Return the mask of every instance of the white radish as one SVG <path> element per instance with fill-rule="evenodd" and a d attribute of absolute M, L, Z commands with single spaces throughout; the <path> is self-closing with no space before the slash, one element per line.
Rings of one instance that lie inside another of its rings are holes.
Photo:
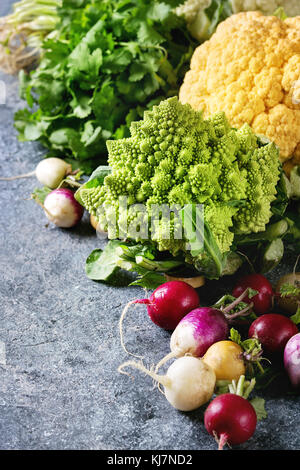
<path fill-rule="evenodd" d="M 52 157 L 40 161 L 35 170 L 36 177 L 40 183 L 52 189 L 57 188 L 62 181 L 66 176 L 66 175 L 71 173 L 72 169 L 70 164 L 59 158 Z"/>
<path fill-rule="evenodd" d="M 41 204 L 48 219 L 52 222 L 59 227 L 64 228 L 70 228 L 76 225 L 81 219 L 83 215 L 84 210 L 82 206 L 75 200 L 73 191 L 69 189 L 65 188 L 60 188 L 52 191 L 47 195 L 45 199 L 44 204 Z"/>
<path fill-rule="evenodd" d="M 145 373 L 154 379 L 158 385 L 161 384 L 164 388 L 164 394 L 169 403 L 175 408 L 181 411 L 193 411 L 209 401 L 213 394 L 216 382 L 216 377 L 212 368 L 203 362 L 200 358 L 196 358 L 191 356 L 184 356 L 174 361 L 167 371 L 166 375 L 159 375 L 143 366 L 143 364 L 133 361 L 126 362 L 120 366 L 118 370 L 123 373 L 123 368 L 129 366 L 136 368 Z"/>
<path fill-rule="evenodd" d="M 35 170 L 29 173 L 19 175 L 10 177 L 0 177 L 0 180 L 8 181 L 35 176 L 40 183 L 52 189 L 57 188 L 66 176 L 72 172 L 72 168 L 70 164 L 61 159 L 55 157 L 51 157 L 40 161 Z"/>

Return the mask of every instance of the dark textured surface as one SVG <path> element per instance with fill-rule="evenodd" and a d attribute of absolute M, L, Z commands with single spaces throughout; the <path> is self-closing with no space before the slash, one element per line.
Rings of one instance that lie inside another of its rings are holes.
<path fill-rule="evenodd" d="M 117 373 L 117 367 L 128 358 L 121 348 L 118 331 L 118 321 L 122 306 L 135 297 L 144 295 L 141 289 L 108 287 L 88 280 L 84 272 L 84 262 L 91 250 L 100 245 L 86 217 L 77 229 L 61 230 L 52 226 L 46 227 L 46 220 L 41 208 L 28 199 L 37 182 L 32 178 L 10 182 L 0 182 L 1 211 L 0 300 L 0 449 L 216 449 L 215 441 L 205 432 L 202 420 L 203 409 L 190 413 L 182 413 L 173 409 L 159 392 L 153 389 L 151 379 L 133 371 L 135 380 Z M 300 449 L 300 398 L 286 393 L 275 385 L 265 395 L 268 418 L 260 422 L 251 440 L 236 448 L 253 450 L 270 449 Z M 44 153 L 38 145 L 18 142 L 13 126 L 13 112 L 22 106 L 18 93 L 18 79 L 1 74 L 0 79 L 7 85 L 7 104 L 0 106 L 0 175 L 7 176 L 31 171 Z M 169 334 L 151 323 L 142 306 L 130 312 L 125 323 L 126 343 L 129 350 L 145 355 L 145 364 L 149 365 L 157 361 L 169 351 Z M 284 263 L 271 275 L 273 279 L 290 270 L 294 259 L 293 255 L 289 261 Z M 8 12 L 10 1 L 1 0 L 0 16 Z M 203 288 L 214 291 L 216 283 Z M 225 281 L 231 288 L 231 280 Z"/>

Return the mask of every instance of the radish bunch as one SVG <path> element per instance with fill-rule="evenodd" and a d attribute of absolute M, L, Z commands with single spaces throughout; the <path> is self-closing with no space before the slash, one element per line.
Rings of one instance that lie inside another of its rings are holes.
<path fill-rule="evenodd" d="M 267 279 L 259 274 L 252 274 L 241 278 L 233 290 L 233 297 L 226 296 L 226 302 L 230 298 L 230 304 L 222 303 L 223 298 L 212 307 L 201 306 L 198 294 L 195 289 L 183 281 L 172 280 L 158 287 L 148 299 L 136 299 L 128 303 L 122 313 L 120 321 L 121 341 L 124 348 L 121 326 L 125 315 L 130 305 L 146 304 L 149 317 L 157 325 L 172 332 L 170 340 L 170 353 L 158 362 L 155 369 L 147 369 L 141 362 L 127 361 L 118 368 L 120 372 L 125 373 L 123 369 L 129 367 L 136 368 L 152 377 L 171 405 L 180 411 L 191 411 L 210 401 L 204 415 L 204 425 L 207 430 L 218 442 L 218 449 L 223 449 L 225 444 L 234 445 L 246 442 L 255 432 L 258 419 L 254 405 L 247 399 L 255 384 L 254 377 L 249 383 L 245 379 L 248 361 L 256 361 L 262 373 L 264 369 L 259 364 L 263 354 L 270 358 L 282 356 L 287 373 L 293 386 L 300 389 L 300 334 L 293 320 L 281 314 L 271 312 L 278 296 Z M 230 323 L 240 316 L 247 316 L 250 321 L 247 338 L 242 341 L 239 333 L 230 327 Z M 175 359 L 164 375 L 157 372 L 170 359 Z M 221 382 L 227 391 L 219 395 Z M 299 287 L 297 278 L 294 285 L 295 289 Z M 249 388 L 243 390 L 247 382 Z M 213 394 L 218 394 L 214 399 Z"/>

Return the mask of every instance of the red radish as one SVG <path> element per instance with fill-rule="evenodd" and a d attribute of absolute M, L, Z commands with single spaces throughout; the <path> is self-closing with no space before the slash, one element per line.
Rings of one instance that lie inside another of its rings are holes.
<path fill-rule="evenodd" d="M 254 434 L 257 422 L 257 415 L 251 403 L 244 398 L 238 395 L 230 393 L 226 393 L 218 396 L 210 403 L 205 412 L 204 417 L 204 421 L 205 427 L 209 433 L 215 437 L 218 441 L 219 445 L 218 449 L 221 451 L 226 443 L 233 445 L 244 443 Z"/>
<path fill-rule="evenodd" d="M 251 327 L 250 325 L 248 336 L 253 337 L 258 339 L 265 353 L 274 354 L 283 352 L 285 346 L 289 339 L 298 332 L 298 328 L 289 318 L 279 314 L 273 313 L 269 313 L 262 315 L 252 322 Z"/>
<path fill-rule="evenodd" d="M 285 347 L 284 352 L 284 366 L 289 377 L 291 384 L 296 388 L 300 388 L 300 333 L 297 333 L 289 339 Z"/>
<path fill-rule="evenodd" d="M 46 197 L 44 203 L 42 206 L 48 219 L 52 222 L 59 227 L 65 228 L 69 228 L 75 226 L 81 219 L 83 215 L 84 210 L 82 206 L 75 200 L 73 191 L 69 189 L 65 188 L 61 188 L 51 191 Z"/>
<path fill-rule="evenodd" d="M 236 297 L 240 296 L 247 288 L 251 288 L 259 293 L 249 299 L 249 297 L 245 297 L 244 300 L 245 302 L 254 304 L 253 309 L 256 314 L 263 314 L 267 312 L 272 308 L 274 292 L 271 284 L 266 277 L 260 274 L 255 273 L 255 274 L 246 275 L 240 279 L 236 285 L 233 290 L 233 296 Z"/>
<path fill-rule="evenodd" d="M 197 291 L 192 287 L 183 281 L 171 281 L 163 284 L 156 289 L 152 294 L 149 299 L 145 299 L 137 300 L 136 303 L 141 303 L 147 305 L 148 314 L 151 320 L 157 325 L 167 330 L 174 330 L 181 319 L 189 312 L 199 306 L 200 301 Z"/>
<path fill-rule="evenodd" d="M 126 313 L 129 307 L 134 304 L 146 304 L 149 317 L 158 326 L 167 330 L 174 330 L 181 319 L 189 312 L 199 306 L 200 301 L 198 293 L 193 287 L 182 281 L 171 281 L 163 284 L 155 289 L 149 299 L 137 299 L 132 301 L 127 304 L 122 313 L 120 320 L 120 324 L 121 342 L 124 349 L 127 353 L 123 340 L 122 329 L 122 324 Z"/>

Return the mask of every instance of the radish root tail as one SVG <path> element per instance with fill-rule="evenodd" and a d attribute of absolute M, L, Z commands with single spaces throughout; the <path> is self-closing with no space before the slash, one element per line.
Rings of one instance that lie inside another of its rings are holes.
<path fill-rule="evenodd" d="M 144 357 L 132 353 L 128 351 L 126 347 L 124 342 L 123 327 L 123 322 L 126 314 L 130 306 L 135 304 L 135 306 L 137 305 L 136 302 L 136 300 L 133 300 L 128 303 L 123 310 L 119 321 L 119 327 L 120 339 L 122 347 L 126 353 L 132 356 L 142 359 Z"/>
<path fill-rule="evenodd" d="M 171 359 L 179 356 L 177 351 L 172 351 L 163 358 L 158 362 L 155 368 L 155 373 L 157 373 L 160 368 L 167 362 Z"/>
<path fill-rule="evenodd" d="M 124 373 L 128 375 L 127 373 L 123 371 L 124 366 L 125 367 L 133 367 L 139 370 L 149 376 L 153 379 L 158 383 L 163 385 L 166 386 L 170 385 L 170 380 L 168 377 L 156 374 L 156 373 L 151 370 L 147 369 L 143 364 L 142 362 L 131 361 L 127 361 L 118 367 L 118 371 L 121 373 Z"/>
<path fill-rule="evenodd" d="M 32 171 L 32 172 L 24 174 L 14 176 L 10 177 L 0 177 L 0 180 L 3 181 L 13 181 L 13 180 L 26 178 L 34 176 L 36 172 L 34 171 Z"/>

